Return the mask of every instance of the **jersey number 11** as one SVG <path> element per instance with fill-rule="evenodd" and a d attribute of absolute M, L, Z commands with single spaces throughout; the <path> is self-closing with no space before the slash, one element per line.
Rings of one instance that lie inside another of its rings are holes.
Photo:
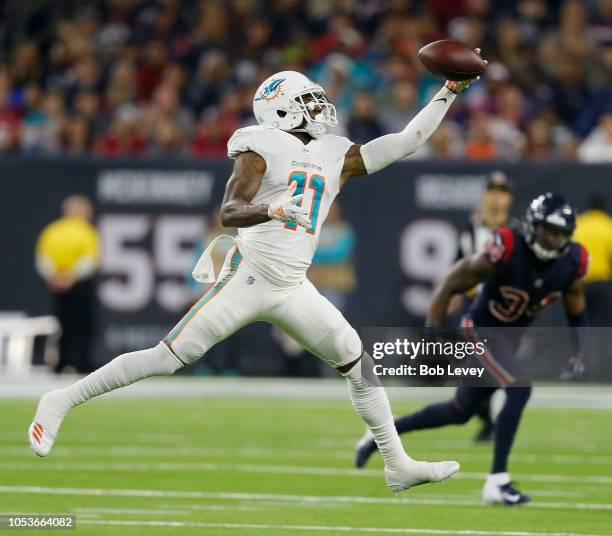
<path fill-rule="evenodd" d="M 311 226 L 305 231 L 310 234 L 315 234 L 319 213 L 320 206 L 325 188 L 325 178 L 317 174 L 312 174 L 308 182 L 308 186 L 309 190 L 313 190 L 311 205 L 309 213 L 309 218 L 311 222 Z M 293 182 L 297 182 L 297 187 L 294 195 L 299 195 L 304 193 L 308 177 L 306 171 L 292 171 L 289 176 L 288 185 Z M 297 224 L 293 222 L 289 222 L 285 224 L 285 228 L 293 231 L 297 230 Z"/>

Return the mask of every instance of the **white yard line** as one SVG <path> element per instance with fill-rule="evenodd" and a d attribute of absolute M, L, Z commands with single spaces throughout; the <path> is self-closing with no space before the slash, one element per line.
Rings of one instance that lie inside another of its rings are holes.
<path fill-rule="evenodd" d="M 581 438 L 579 433 L 557 437 L 549 433 L 536 440 L 522 439 L 519 447 L 524 451 L 557 451 L 570 448 L 578 457 L 582 454 L 590 455 L 599 451 L 612 451 L 612 437 L 590 438 L 588 444 Z M 142 432 L 126 433 L 113 430 L 112 439 L 114 444 L 127 443 L 116 448 L 159 448 L 182 448 L 175 445 L 192 444 L 199 436 L 177 433 Z M 352 451 L 357 440 L 363 433 L 363 429 L 357 429 L 353 435 L 335 433 L 331 438 L 328 429 L 311 440 L 300 440 L 299 448 L 311 447 L 313 451 L 329 452 L 332 448 Z M 447 437 L 442 432 L 434 438 L 427 438 L 425 447 L 413 449 L 424 452 L 434 448 L 447 455 L 451 450 L 448 446 L 452 444 L 452 452 L 473 452 L 475 443 L 469 438 L 459 439 Z M 85 441 L 100 445 L 107 445 L 110 434 L 99 432 L 76 432 L 68 431 L 62 434 L 62 443 L 69 444 L 74 441 L 81 444 Z M 21 448 L 26 441 L 23 431 L 5 431 L 0 438 L 0 448 Z M 253 438 L 252 444 L 261 437 L 263 441 L 269 436 L 264 432 Z M 84 449 L 96 447 L 83 446 Z"/>
<path fill-rule="evenodd" d="M 580 453 L 589 453 L 612 447 L 612 438 L 604 437 L 589 438 L 589 443 L 585 442 L 578 432 L 574 432 L 574 434 L 554 437 L 547 433 L 536 439 L 522 439 L 520 445 L 522 449 L 536 448 L 542 450 L 553 447 L 557 451 L 564 448 L 571 449 Z M 474 448 L 474 441 L 469 438 L 460 439 L 448 437 L 441 433 L 435 438 L 426 438 L 426 447 L 447 450 L 452 443 L 453 448 L 467 450 Z M 318 438 L 308 444 L 320 448 L 339 448 L 348 449 L 353 448 L 356 442 L 355 436 L 340 438 L 330 438 L 321 433 Z M 360 434 L 363 435 L 363 429 Z"/>
<path fill-rule="evenodd" d="M 205 505 L 180 505 L 181 508 L 187 508 L 182 510 L 176 510 L 176 505 L 168 507 L 164 506 L 154 510 L 126 508 L 75 508 L 71 511 L 76 514 L 133 514 L 156 515 L 192 515 L 194 510 L 235 511 L 260 511 L 264 509 L 263 507 L 230 505 L 212 504 L 207 504 Z"/>
<path fill-rule="evenodd" d="M 185 528 L 210 528 L 234 530 L 265 530 L 321 532 L 328 533 L 332 532 L 363 533 L 406 534 L 472 535 L 479 536 L 604 536 L 584 533 L 511 531 L 465 530 L 410 528 L 357 527 L 351 526 L 263 524 L 247 523 L 225 523 L 139 520 L 78 520 L 77 524 L 124 526 L 139 526 Z"/>
<path fill-rule="evenodd" d="M 350 469 L 327 467 L 280 465 L 252 464 L 236 464 L 196 462 L 57 462 L 44 460 L 44 462 L 0 462 L 0 469 L 27 471 L 112 471 L 131 472 L 154 471 L 189 472 L 199 471 L 206 472 L 225 472 L 306 475 L 319 476 L 364 478 L 362 477 L 381 478 L 383 471 L 376 469 Z M 612 485 L 612 476 L 592 475 L 529 474 L 520 474 L 515 477 L 520 481 L 555 483 L 583 483 L 607 485 Z M 487 474 L 475 472 L 460 472 L 454 478 L 470 480 L 484 480 Z"/>
<path fill-rule="evenodd" d="M 80 514 L 131 514 L 154 515 L 187 515 L 192 513 L 187 510 L 150 509 L 122 508 L 74 508 L 71 513 Z"/>
<path fill-rule="evenodd" d="M 471 500 L 452 500 L 420 498 L 392 497 L 388 498 L 380 497 L 348 496 L 323 496 L 255 493 L 231 492 L 178 491 L 164 490 L 128 489 L 82 488 L 41 487 L 31 486 L 0 486 L 0 493 L 99 496 L 164 498 L 230 500 L 234 501 L 269 501 L 292 502 L 334 504 L 372 504 L 395 505 L 416 504 L 425 505 L 472 506 L 482 506 L 481 501 Z M 593 503 L 534 502 L 525 507 L 532 508 L 574 510 L 612 510 L 612 503 L 597 504 Z"/>
<path fill-rule="evenodd" d="M 301 449 L 247 448 L 171 447 L 118 446 L 106 448 L 98 447 L 58 447 L 53 450 L 53 457 L 95 456 L 114 457 L 145 457 L 174 458 L 204 456 L 213 457 L 239 457 L 263 459 L 269 458 L 306 459 L 343 459 L 350 462 L 353 454 L 352 449 L 338 452 L 316 449 L 307 450 Z M 557 455 L 527 454 L 513 454 L 512 458 L 514 462 L 533 464 L 545 463 L 559 465 L 612 465 L 612 456 L 598 455 Z M 423 458 L 434 460 L 443 458 L 451 455 L 462 461 L 478 461 L 489 460 L 491 456 L 490 451 L 474 452 L 459 451 L 453 448 L 452 451 L 440 452 L 421 449 L 411 449 L 411 453 L 414 457 L 417 453 Z M 32 453 L 29 447 L 25 445 L 21 447 L 0 447 L 0 456 L 16 456 L 31 457 Z"/>
<path fill-rule="evenodd" d="M 175 377 L 151 378 L 104 396 L 115 399 L 138 398 L 191 399 L 195 398 L 224 399 L 288 400 L 293 401 L 332 400 L 347 401 L 347 387 L 343 379 L 243 378 Z M 586 385 L 572 386 L 568 384 L 549 385 L 537 384 L 530 401 L 530 407 L 577 407 L 599 409 L 612 408 L 612 393 L 607 385 Z M 0 399 L 36 399 L 49 390 L 66 387 L 76 381 L 81 376 L 58 376 L 43 373 L 24 376 L 0 376 Z M 448 388 L 408 387 L 404 386 L 386 388 L 393 402 L 407 402 L 424 403 L 450 398 L 455 389 Z"/>

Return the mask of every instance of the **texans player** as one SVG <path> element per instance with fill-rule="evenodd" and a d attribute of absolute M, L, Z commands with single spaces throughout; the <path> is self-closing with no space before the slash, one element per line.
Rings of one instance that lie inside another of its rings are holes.
<path fill-rule="evenodd" d="M 482 288 L 461 324 L 476 335 L 479 327 L 503 327 L 526 328 L 543 308 L 562 297 L 569 325 L 580 329 L 587 325 L 582 280 L 587 270 L 588 256 L 586 249 L 570 239 L 575 229 L 575 211 L 561 196 L 549 193 L 536 197 L 528 208 L 522 232 L 503 226 L 496 230 L 484 253 L 463 259 L 454 265 L 435 292 L 427 318 L 427 326 L 441 326 L 451 297 L 483 283 Z M 494 424 L 494 453 L 492 467 L 482 491 L 485 503 L 514 505 L 529 502 L 530 498 L 512 485 L 508 471 L 508 459 L 521 416 L 530 396 L 531 386 L 516 353 L 520 337 L 507 338 L 502 330 L 495 330 L 495 344 L 488 344 L 486 357 L 481 360 L 499 387 L 459 387 L 452 400 L 430 405 L 415 413 L 396 419 L 395 424 L 399 433 L 467 422 L 497 388 L 505 389 L 506 401 Z M 361 468 L 377 447 L 367 432 L 358 445 L 356 465 Z M 565 375 L 574 378 L 585 371 L 581 357 L 571 359 Z"/>

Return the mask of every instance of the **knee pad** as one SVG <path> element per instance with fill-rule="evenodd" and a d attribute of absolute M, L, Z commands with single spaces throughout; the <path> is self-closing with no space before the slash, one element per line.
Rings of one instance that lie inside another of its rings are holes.
<path fill-rule="evenodd" d="M 328 330 L 326 334 L 317 343 L 305 345 L 306 349 L 317 356 L 331 366 L 337 368 L 356 360 L 362 355 L 362 343 L 356 331 L 346 321 L 344 324 Z"/>
<path fill-rule="evenodd" d="M 174 373 L 186 364 L 168 347 L 166 343 L 162 341 L 154 349 L 157 366 L 155 375 L 170 375 Z"/>
<path fill-rule="evenodd" d="M 347 323 L 344 328 L 335 334 L 334 347 L 339 360 L 338 364 L 334 365 L 336 367 L 341 366 L 357 359 L 363 354 L 363 345 L 359 336 L 354 328 Z"/>
<path fill-rule="evenodd" d="M 188 326 L 178 337 L 171 341 L 166 338 L 164 342 L 168 350 L 177 358 L 185 364 L 191 364 L 199 360 L 212 345 L 206 345 L 202 337 L 200 337 Z"/>

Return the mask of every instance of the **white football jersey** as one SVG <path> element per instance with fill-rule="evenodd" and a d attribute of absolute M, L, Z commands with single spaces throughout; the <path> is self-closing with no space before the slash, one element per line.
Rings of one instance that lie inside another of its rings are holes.
<path fill-rule="evenodd" d="M 303 280 L 316 249 L 321 228 L 332 202 L 339 192 L 341 172 L 346 154 L 352 142 L 344 137 L 328 134 L 304 144 L 296 136 L 276 128 L 259 125 L 238 129 L 228 142 L 228 156 L 234 160 L 241 152 L 252 151 L 260 155 L 267 164 L 260 188 L 251 202 L 255 205 L 271 203 L 279 197 L 293 180 L 297 182 L 296 195 L 304 193 L 303 203 L 311 219 L 311 227 L 307 229 L 293 224 L 273 220 L 238 230 L 238 246 L 246 261 L 254 265 L 274 282 L 283 286 L 295 285 Z"/>

